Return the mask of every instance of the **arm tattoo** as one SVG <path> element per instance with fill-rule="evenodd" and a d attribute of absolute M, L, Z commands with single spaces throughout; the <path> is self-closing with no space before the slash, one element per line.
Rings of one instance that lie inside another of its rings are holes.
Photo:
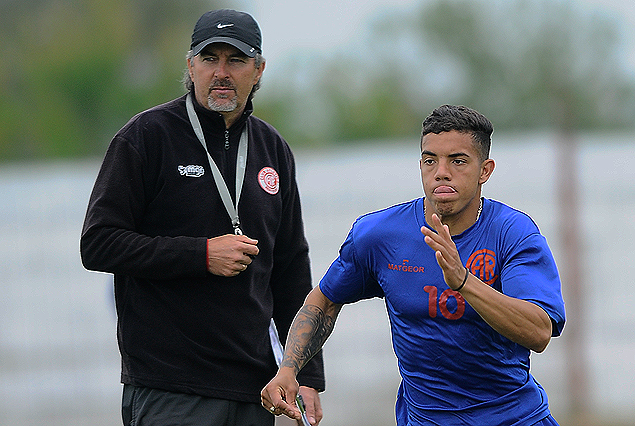
<path fill-rule="evenodd" d="M 296 375 L 306 364 L 321 348 L 333 330 L 337 314 L 333 314 L 329 315 L 320 308 L 314 305 L 306 305 L 299 311 L 294 320 L 288 335 L 284 359 L 281 366 L 294 368 Z"/>

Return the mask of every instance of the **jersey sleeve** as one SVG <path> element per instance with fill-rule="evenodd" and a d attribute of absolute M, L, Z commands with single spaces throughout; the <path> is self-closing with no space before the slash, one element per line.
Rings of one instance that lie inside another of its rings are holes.
<path fill-rule="evenodd" d="M 356 236 L 360 235 L 358 229 L 361 225 L 359 219 L 354 224 L 346 239 L 340 248 L 339 255 L 331 265 L 319 283 L 320 289 L 329 300 L 337 304 L 353 303 L 360 300 L 384 296 L 383 291 L 372 273 L 368 248 L 360 241 L 356 241 Z"/>
<path fill-rule="evenodd" d="M 555 338 L 561 334 L 565 321 L 565 311 L 561 288 L 561 284 L 556 264 L 545 238 L 538 231 L 527 236 L 516 245 L 505 263 L 501 272 L 502 290 L 504 294 L 534 303 L 544 309 L 550 317 L 554 326 L 552 334 Z"/>

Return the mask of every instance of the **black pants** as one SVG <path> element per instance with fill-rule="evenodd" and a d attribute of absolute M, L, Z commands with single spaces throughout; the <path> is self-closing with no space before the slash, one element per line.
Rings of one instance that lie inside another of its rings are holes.
<path fill-rule="evenodd" d="M 195 395 L 175 393 L 154 389 L 129 385 L 124 385 L 122 403 L 122 416 L 124 426 L 274 426 L 275 417 L 264 409 L 260 404 L 249 403 L 210 398 Z"/>

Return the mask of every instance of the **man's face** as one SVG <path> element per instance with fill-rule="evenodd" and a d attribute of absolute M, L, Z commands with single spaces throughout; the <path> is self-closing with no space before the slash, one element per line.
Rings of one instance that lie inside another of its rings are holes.
<path fill-rule="evenodd" d="M 238 49 L 228 44 L 222 43 L 215 43 L 208 46 L 199 54 L 188 61 L 188 68 L 194 85 L 196 100 L 203 106 L 211 110 L 219 112 L 224 116 L 229 125 L 243 112 L 245 105 L 254 85 L 259 81 L 264 70 L 264 63 L 257 68 L 255 66 L 255 60 L 245 55 Z"/>
<path fill-rule="evenodd" d="M 420 166 L 423 186 L 426 197 L 436 212 L 445 218 L 456 217 L 470 205 L 480 202 L 480 186 L 487 181 L 493 170 L 493 160 L 481 161 L 471 134 L 453 131 L 436 134 L 431 133 L 424 136 L 422 142 L 422 156 L 420 162 Z"/>

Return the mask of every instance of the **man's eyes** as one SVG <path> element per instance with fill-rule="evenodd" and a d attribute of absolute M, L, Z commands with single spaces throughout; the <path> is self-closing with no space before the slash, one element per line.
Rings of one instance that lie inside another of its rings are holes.
<path fill-rule="evenodd" d="M 238 64 L 247 62 L 245 58 L 237 57 L 232 57 L 228 59 L 229 64 L 230 63 L 234 63 Z M 204 56 L 206 57 L 202 57 L 202 61 L 207 62 L 216 62 L 220 59 L 219 58 L 214 56 Z"/>
<path fill-rule="evenodd" d="M 460 165 L 468 163 L 467 162 L 467 160 L 463 158 L 455 158 L 450 161 L 454 164 Z M 436 163 L 437 162 L 435 159 L 431 158 L 423 158 L 423 163 L 427 165 L 432 165 Z"/>

